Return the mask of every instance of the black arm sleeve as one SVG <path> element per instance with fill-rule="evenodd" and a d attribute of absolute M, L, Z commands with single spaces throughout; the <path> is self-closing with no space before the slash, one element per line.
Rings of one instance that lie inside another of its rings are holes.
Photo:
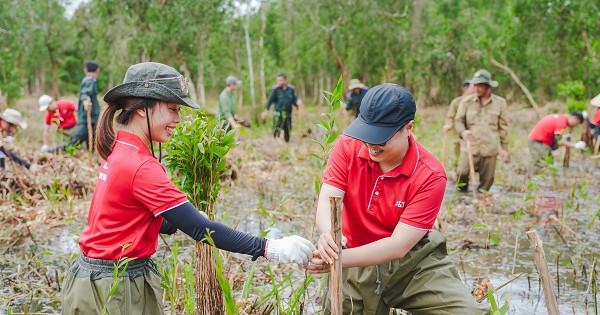
<path fill-rule="evenodd" d="M 4 147 L 0 147 L 0 151 L 1 150 L 6 154 L 4 155 L 10 156 L 10 159 L 15 162 L 29 169 L 31 165 L 26 161 L 22 159 L 21 159 L 11 151 L 9 149 L 7 155 L 6 152 L 7 150 L 4 149 Z"/>
<path fill-rule="evenodd" d="M 208 229 L 211 233 L 211 236 L 217 248 L 233 252 L 245 254 L 252 256 L 252 260 L 256 260 L 259 256 L 264 256 L 266 241 L 264 238 L 255 237 L 235 230 L 220 223 L 205 218 L 191 203 L 187 202 L 161 214 L 168 222 L 197 241 L 207 242 L 204 238 Z"/>
<path fill-rule="evenodd" d="M 173 234 L 177 231 L 177 227 L 172 224 L 165 219 L 164 218 L 159 233 L 164 234 L 170 235 Z"/>

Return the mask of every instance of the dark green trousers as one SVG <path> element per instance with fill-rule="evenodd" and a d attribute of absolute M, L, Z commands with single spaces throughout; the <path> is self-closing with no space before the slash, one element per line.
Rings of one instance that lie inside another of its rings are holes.
<path fill-rule="evenodd" d="M 102 314 L 105 309 L 108 314 L 131 315 L 137 314 L 164 315 L 164 310 L 162 299 L 161 279 L 152 259 L 135 260 L 131 262 L 122 278 L 122 282 L 113 294 L 109 293 L 116 283 L 112 276 L 114 268 L 114 261 L 91 259 L 81 255 L 67 271 L 63 281 L 61 294 L 63 315 L 88 314 Z"/>
<path fill-rule="evenodd" d="M 490 308 L 476 302 L 470 291 L 460 279 L 456 269 L 447 254 L 445 237 L 437 231 L 433 231 L 423 239 L 403 258 L 374 266 L 347 268 L 343 269 L 343 292 L 344 296 L 343 309 L 343 314 L 359 314 L 388 315 L 391 308 L 399 308 L 410 312 L 415 315 L 474 314 L 490 314 Z M 330 302 L 328 293 L 324 300 L 324 314 L 330 314 Z"/>

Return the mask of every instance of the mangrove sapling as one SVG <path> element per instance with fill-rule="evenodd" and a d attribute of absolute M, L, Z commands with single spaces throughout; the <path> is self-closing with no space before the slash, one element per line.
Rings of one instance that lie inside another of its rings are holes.
<path fill-rule="evenodd" d="M 206 115 L 202 112 L 191 113 L 188 118 L 177 126 L 176 130 L 166 146 L 168 154 L 166 158 L 167 166 L 177 178 L 176 185 L 184 192 L 195 207 L 206 214 L 210 219 L 214 219 L 216 215 L 214 206 L 221 188 L 220 179 L 227 171 L 225 156 L 234 145 L 235 139 L 235 131 L 225 131 L 213 118 Z M 214 253 L 211 246 L 197 241 L 196 246 L 195 268 L 196 274 L 195 282 L 196 298 L 196 314 L 205 315 L 224 312 L 223 293 L 220 287 L 217 272 L 213 267 Z"/>

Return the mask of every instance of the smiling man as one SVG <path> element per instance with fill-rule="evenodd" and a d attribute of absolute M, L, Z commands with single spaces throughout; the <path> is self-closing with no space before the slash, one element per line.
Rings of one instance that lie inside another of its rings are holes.
<path fill-rule="evenodd" d="M 317 209 L 316 224 L 321 234 L 318 245 L 318 252 L 306 268 L 312 273 L 329 273 L 329 266 L 338 256 L 339 251 L 330 234 L 329 196 L 340 196 L 343 200 L 342 220 L 347 249 L 343 250 L 342 256 L 344 289 L 343 314 L 389 314 L 390 308 L 401 308 L 416 314 L 488 314 L 489 310 L 477 304 L 467 288 L 461 281 L 453 264 L 447 255 L 445 238 L 439 232 L 431 230 L 440 209 L 446 186 L 446 174 L 440 162 L 414 139 L 412 132 L 416 107 L 413 97 L 405 88 L 395 84 L 383 84 L 369 90 L 362 101 L 358 118 L 345 130 L 333 149 L 324 176 Z M 325 301 L 325 307 L 329 308 L 329 302 Z"/>

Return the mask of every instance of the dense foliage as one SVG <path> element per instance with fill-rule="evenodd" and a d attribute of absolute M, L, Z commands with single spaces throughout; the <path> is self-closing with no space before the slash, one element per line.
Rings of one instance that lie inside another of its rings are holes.
<path fill-rule="evenodd" d="M 214 104 L 216 97 L 205 97 L 221 91 L 226 76 L 233 73 L 244 80 L 243 96 L 245 103 L 261 106 L 277 73 L 285 72 L 304 98 L 319 100 L 319 90 L 332 90 L 341 72 L 345 82 L 355 76 L 371 86 L 386 81 L 404 84 L 424 104 L 443 104 L 456 95 L 461 81 L 479 68 L 489 68 L 500 83 L 498 93 L 512 100 L 526 100 L 510 77 L 491 64 L 492 57 L 513 69 L 538 100 L 543 102 L 558 97 L 557 85 L 569 81 L 580 81 L 585 88 L 585 99 L 597 94 L 600 77 L 600 9 L 596 0 L 508 0 L 504 1 L 462 0 L 379 0 L 375 1 L 339 0 L 181 0 L 173 1 L 95 0 L 83 1 L 71 17 L 67 19 L 60 0 L 37 1 L 8 0 L 0 2 L 0 89 L 9 102 L 23 94 L 55 94 L 76 93 L 84 60 L 95 59 L 101 64 L 100 90 L 104 91 L 119 82 L 128 66 L 134 63 L 152 60 L 174 65 L 194 81 L 193 97 L 203 104 Z M 251 100 L 251 89 L 256 91 L 256 100 Z"/>

